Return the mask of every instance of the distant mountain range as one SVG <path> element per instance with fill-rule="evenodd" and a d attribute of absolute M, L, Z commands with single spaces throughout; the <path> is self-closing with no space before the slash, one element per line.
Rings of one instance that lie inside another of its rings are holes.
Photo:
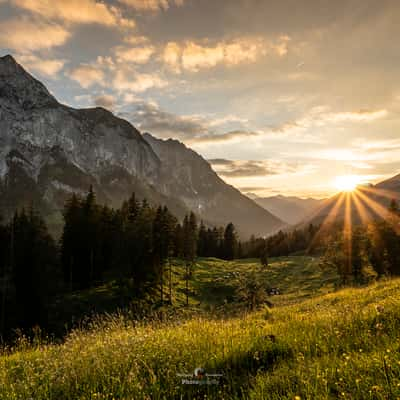
<path fill-rule="evenodd" d="M 269 197 L 258 197 L 253 195 L 252 197 L 255 202 L 285 222 L 291 225 L 295 225 L 305 219 L 309 215 L 313 213 L 324 201 L 324 200 L 309 198 L 304 199 L 299 197 L 278 195 Z"/>
<path fill-rule="evenodd" d="M 133 125 L 102 108 L 76 109 L 61 104 L 51 95 L 43 84 L 32 77 L 10 56 L 0 57 L 0 212 L 7 217 L 17 208 L 32 204 L 44 214 L 54 232 L 61 226 L 61 210 L 66 199 L 74 192 L 83 194 L 92 184 L 100 201 L 118 207 L 134 190 L 138 197 L 146 197 L 152 204 L 165 204 L 180 218 L 191 209 L 209 225 L 218 225 L 233 222 L 242 236 L 267 235 L 283 227 L 285 223 L 231 186 L 225 183 L 202 157 L 176 140 L 160 140 L 149 134 L 142 135 Z"/>

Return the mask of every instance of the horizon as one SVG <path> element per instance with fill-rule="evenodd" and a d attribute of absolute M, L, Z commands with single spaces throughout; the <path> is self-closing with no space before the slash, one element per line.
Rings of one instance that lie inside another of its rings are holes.
<path fill-rule="evenodd" d="M 399 5 L 394 1 L 371 3 L 360 1 L 321 2 L 313 1 L 304 5 L 288 0 L 281 2 L 236 1 L 230 4 L 220 2 L 181 0 L 125 0 L 98 2 L 94 0 L 74 1 L 10 0 L 0 2 L 0 57 L 11 53 L 23 67 L 46 85 L 60 102 L 79 108 L 101 106 L 129 121 L 143 133 L 147 131 L 156 137 L 177 139 L 203 156 L 223 179 L 243 192 L 265 197 L 277 195 L 323 198 L 340 192 L 340 177 L 357 177 L 355 184 L 378 183 L 399 173 L 400 142 L 396 131 L 400 126 L 400 91 L 396 61 L 398 52 L 392 40 L 398 32 Z M 294 9 L 292 15 L 285 14 L 287 9 Z"/>

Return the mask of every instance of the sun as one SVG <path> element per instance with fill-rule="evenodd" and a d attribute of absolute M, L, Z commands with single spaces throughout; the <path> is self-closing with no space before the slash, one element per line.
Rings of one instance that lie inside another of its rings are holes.
<path fill-rule="evenodd" d="M 359 176 L 355 175 L 345 175 L 336 177 L 334 184 L 334 185 L 339 191 L 344 192 L 351 192 L 355 190 L 360 183 L 361 185 L 361 179 Z"/>

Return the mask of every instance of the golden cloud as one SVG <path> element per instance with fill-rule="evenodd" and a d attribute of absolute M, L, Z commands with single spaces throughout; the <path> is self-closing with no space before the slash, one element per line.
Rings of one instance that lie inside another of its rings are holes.
<path fill-rule="evenodd" d="M 163 55 L 163 60 L 166 65 L 173 71 L 177 73 L 179 73 L 181 70 L 180 64 L 181 50 L 180 46 L 175 42 L 169 42 L 165 47 Z"/>
<path fill-rule="evenodd" d="M 113 83 L 114 88 L 120 91 L 128 90 L 134 92 L 143 92 L 149 89 L 154 88 L 162 88 L 166 86 L 167 82 L 161 78 L 156 74 L 136 73 L 132 73 L 129 71 L 118 70 L 116 74 Z"/>
<path fill-rule="evenodd" d="M 287 44 L 290 38 L 286 36 L 281 36 L 276 43 L 272 43 L 260 37 L 248 38 L 239 38 L 229 41 L 221 41 L 211 45 L 189 41 L 183 44 L 179 44 L 175 42 L 170 42 L 166 44 L 162 57 L 165 65 L 175 72 L 179 72 L 183 69 L 189 71 L 196 72 L 202 69 L 212 68 L 220 64 L 228 66 L 233 66 L 244 63 L 253 63 L 270 52 L 279 56 L 283 56 L 287 54 Z"/>
<path fill-rule="evenodd" d="M 115 7 L 110 7 L 104 3 L 93 0 L 13 0 L 14 5 L 46 18 L 50 19 L 82 24 L 93 23 L 110 26 L 115 26 L 134 27 L 134 21 L 122 17 L 119 10 Z"/>
<path fill-rule="evenodd" d="M 128 48 L 129 47 L 120 46 L 115 49 L 115 54 L 118 62 L 128 62 L 140 64 L 144 64 L 147 63 L 155 51 L 155 47 L 151 46 L 140 47 L 136 47 Z"/>
<path fill-rule="evenodd" d="M 0 24 L 0 45 L 4 48 L 10 48 L 21 52 L 42 49 L 49 49 L 53 47 L 59 46 L 64 44 L 70 36 L 70 33 L 63 27 L 57 24 L 40 21 L 35 21 L 31 20 L 26 17 L 16 18 L 4 21 Z"/>
<path fill-rule="evenodd" d="M 74 80 L 78 82 L 83 88 L 87 88 L 95 84 L 104 85 L 104 75 L 103 71 L 99 68 L 93 65 L 81 65 L 70 72 L 69 77 Z"/>
<path fill-rule="evenodd" d="M 65 64 L 65 60 L 59 59 L 43 59 L 35 55 L 31 54 L 21 54 L 16 56 L 17 61 L 22 64 L 30 70 L 34 71 L 46 76 L 51 77 L 55 77 L 59 71 L 63 68 Z"/>
<path fill-rule="evenodd" d="M 361 110 L 354 112 L 344 112 L 332 114 L 328 116 L 328 120 L 335 122 L 348 121 L 363 122 L 367 122 L 379 119 L 386 117 L 388 113 L 386 109 L 382 109 L 380 110 Z"/>

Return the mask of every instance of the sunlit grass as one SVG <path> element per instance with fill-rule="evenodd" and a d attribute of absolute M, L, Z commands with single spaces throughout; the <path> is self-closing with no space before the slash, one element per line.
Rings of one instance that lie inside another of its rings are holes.
<path fill-rule="evenodd" d="M 386 399 L 400 397 L 400 280 L 381 282 L 362 289 L 347 289 L 306 299 L 301 296 L 296 304 L 287 304 L 295 300 L 294 283 L 284 282 L 280 285 L 290 292 L 280 306 L 221 320 L 193 316 L 191 320 L 163 323 L 155 321 L 135 323 L 118 316 L 104 318 L 85 331 L 73 331 L 62 344 L 29 344 L 23 340 L 13 349 L 4 350 L 0 358 L 0 399 L 148 399 L 203 398 L 209 389 L 208 398 L 225 399 L 245 398 L 258 399 L 333 399 L 337 398 L 358 399 Z M 177 373 L 190 372 L 200 366 L 226 374 L 219 387 L 190 392 L 181 386 Z M 281 259 L 281 267 L 289 271 L 292 258 Z M 292 266 L 292 276 L 302 277 L 299 270 Z M 251 260 L 241 266 L 251 268 L 256 267 Z M 204 263 L 197 273 L 206 275 Z M 309 265 L 309 274 L 319 273 Z M 222 263 L 217 260 L 209 262 Z"/>

